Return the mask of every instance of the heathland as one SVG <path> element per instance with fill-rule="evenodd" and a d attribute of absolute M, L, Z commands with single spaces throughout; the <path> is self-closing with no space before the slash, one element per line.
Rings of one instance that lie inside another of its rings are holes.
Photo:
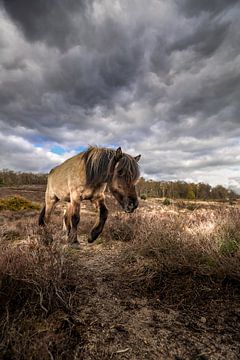
<path fill-rule="evenodd" d="M 37 224 L 39 209 L 43 203 L 45 186 L 36 184 L 27 186 L 0 187 L 0 359 L 152 359 L 229 359 L 239 359 L 240 345 L 240 206 L 237 199 L 225 202 L 190 200 L 173 200 L 143 196 L 138 209 L 132 214 L 123 213 L 112 197 L 107 193 L 107 204 L 111 212 L 102 236 L 92 245 L 87 244 L 87 235 L 97 216 L 97 211 L 89 202 L 83 203 L 79 231 L 80 251 L 68 247 L 62 227 L 62 217 L 65 204 L 57 204 L 50 224 L 46 230 L 40 229 Z"/>

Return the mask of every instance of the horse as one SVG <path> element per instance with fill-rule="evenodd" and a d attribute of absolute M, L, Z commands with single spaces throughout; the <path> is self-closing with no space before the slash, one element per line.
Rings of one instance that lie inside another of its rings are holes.
<path fill-rule="evenodd" d="M 105 191 L 107 186 L 112 194 L 126 213 L 131 213 L 137 208 L 139 204 L 135 186 L 139 178 L 140 174 L 138 162 L 141 155 L 133 157 L 128 154 L 122 152 L 121 146 L 117 150 L 90 146 L 87 150 L 76 155 L 68 159 L 61 164 L 52 169 L 48 175 L 47 186 L 45 194 L 45 203 L 39 215 L 39 226 L 44 226 L 49 223 L 51 212 L 58 201 L 64 201 L 68 203 L 63 220 L 69 244 L 73 247 L 79 248 L 79 244 L 77 236 L 77 229 L 80 219 L 80 208 L 82 200 L 90 200 L 98 208 L 99 216 L 88 237 L 88 242 L 93 243 L 102 232 L 108 216 L 108 209 L 105 203 Z"/>

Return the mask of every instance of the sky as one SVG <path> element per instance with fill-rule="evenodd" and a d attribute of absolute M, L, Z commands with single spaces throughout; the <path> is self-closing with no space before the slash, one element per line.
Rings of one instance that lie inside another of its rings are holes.
<path fill-rule="evenodd" d="M 46 172 L 59 163 L 92 145 L 115 147 L 121 146 L 124 152 L 134 155 L 141 154 L 141 176 L 158 180 L 179 180 L 220 184 L 240 191 L 240 3 L 236 0 L 96 0 L 0 0 L 0 167 L 21 171 Z"/>

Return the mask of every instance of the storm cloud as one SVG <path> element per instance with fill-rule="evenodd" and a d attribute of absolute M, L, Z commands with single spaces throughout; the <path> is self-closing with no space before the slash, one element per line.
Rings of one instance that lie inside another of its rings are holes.
<path fill-rule="evenodd" d="M 90 144 L 116 147 L 121 145 L 124 150 L 134 154 L 142 153 L 141 166 L 143 176 L 154 179 L 204 181 L 214 185 L 218 183 L 237 187 L 239 177 L 240 131 L 239 107 L 240 89 L 240 43 L 239 39 L 240 17 L 240 3 L 232 0 L 208 1 L 171 0 L 129 1 L 45 0 L 33 1 L 1 0 L 0 5 L 0 93 L 1 167 L 19 170 L 45 171 Z"/>

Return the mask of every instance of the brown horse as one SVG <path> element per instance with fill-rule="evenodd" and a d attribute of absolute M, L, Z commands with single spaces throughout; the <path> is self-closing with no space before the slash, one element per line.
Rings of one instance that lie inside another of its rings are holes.
<path fill-rule="evenodd" d="M 135 187 L 137 181 L 139 177 L 139 167 L 137 163 L 141 155 L 134 157 L 122 152 L 121 147 L 116 150 L 96 147 L 89 147 L 87 151 L 81 153 L 67 160 L 60 165 L 52 169 L 49 174 L 45 196 L 45 205 L 42 210 L 39 217 L 39 225 L 43 226 L 49 222 L 50 216 L 55 204 L 59 201 L 67 201 L 68 205 L 67 210 L 64 216 L 64 223 L 70 244 L 75 247 L 79 246 L 77 238 L 77 227 L 80 220 L 80 205 L 83 200 L 90 200 L 99 208 L 99 218 L 91 231 L 88 241 L 91 243 L 101 234 L 108 215 L 108 210 L 105 204 L 105 198 L 104 193 L 107 185 L 113 195 L 117 200 L 125 212 L 130 213 L 134 211 L 138 206 L 138 200 Z"/>

